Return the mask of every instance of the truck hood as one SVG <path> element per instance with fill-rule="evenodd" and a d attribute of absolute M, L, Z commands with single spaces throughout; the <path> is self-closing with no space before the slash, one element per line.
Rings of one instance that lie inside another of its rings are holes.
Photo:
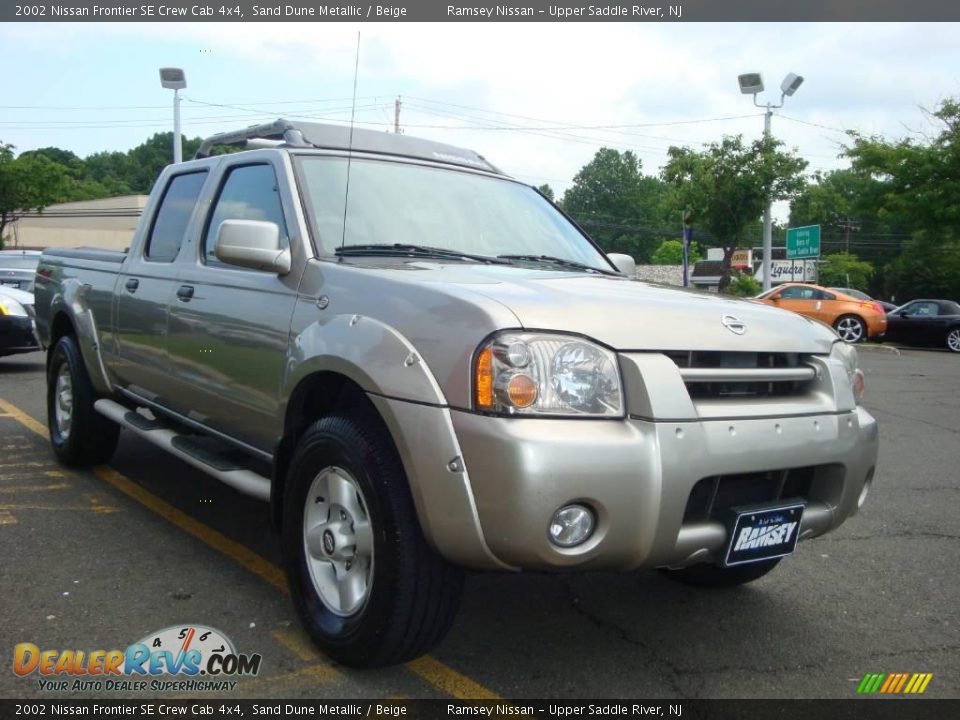
<path fill-rule="evenodd" d="M 753 301 L 723 297 L 713 294 L 645 283 L 611 276 L 589 275 L 579 272 L 557 272 L 516 267 L 420 263 L 408 263 L 405 269 L 427 271 L 406 273 L 408 280 L 446 285 L 456 294 L 480 295 L 502 304 L 511 310 L 524 329 L 564 331 L 584 335 L 620 351 L 643 350 L 710 350 L 765 352 L 829 353 L 837 335 L 826 325 L 798 314 Z M 743 332 L 739 334 L 728 328 L 732 324 L 742 324 Z"/>

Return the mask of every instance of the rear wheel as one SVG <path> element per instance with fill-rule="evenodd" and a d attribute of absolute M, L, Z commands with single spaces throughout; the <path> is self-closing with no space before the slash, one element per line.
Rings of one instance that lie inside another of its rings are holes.
<path fill-rule="evenodd" d="M 309 634 L 328 656 L 348 666 L 369 667 L 401 663 L 425 653 L 442 639 L 452 623 L 462 590 L 463 572 L 445 561 L 429 546 L 421 530 L 402 464 L 389 435 L 372 410 L 325 417 L 305 431 L 292 458 L 284 497 L 282 543 L 285 567 L 294 605 Z"/>
<path fill-rule="evenodd" d="M 866 325 L 862 319 L 854 315 L 846 315 L 841 317 L 835 322 L 834 327 L 841 339 L 849 343 L 859 343 L 865 340 L 867 336 L 867 329 Z"/>
<path fill-rule="evenodd" d="M 47 400 L 48 422 L 51 444 L 57 457 L 63 464 L 71 466 L 89 466 L 103 463 L 109 460 L 117 446 L 120 427 L 94 410 L 94 403 L 97 399 L 75 338 L 68 335 L 59 339 L 50 352 L 47 380 Z"/>
<path fill-rule="evenodd" d="M 946 338 L 946 345 L 949 350 L 956 353 L 960 353 L 960 328 L 953 328 L 948 331 Z"/>
<path fill-rule="evenodd" d="M 760 561 L 732 567 L 723 567 L 707 564 L 695 565 L 680 569 L 663 569 L 664 574 L 668 577 L 679 582 L 696 587 L 713 588 L 732 587 L 742 585 L 757 580 L 772 571 L 780 563 L 780 557 L 770 560 Z"/>

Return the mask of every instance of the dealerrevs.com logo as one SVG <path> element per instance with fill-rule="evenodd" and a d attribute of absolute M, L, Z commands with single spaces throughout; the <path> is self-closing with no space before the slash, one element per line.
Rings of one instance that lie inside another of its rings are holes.
<path fill-rule="evenodd" d="M 237 683 L 234 677 L 255 676 L 260 672 L 261 654 L 239 654 L 228 637 L 216 629 L 201 625 L 170 626 L 151 634 L 121 650 L 70 650 L 42 649 L 30 642 L 17 644 L 14 649 L 13 672 L 20 677 L 36 676 L 39 688 L 45 691 L 171 691 L 180 692 L 233 690 Z"/>

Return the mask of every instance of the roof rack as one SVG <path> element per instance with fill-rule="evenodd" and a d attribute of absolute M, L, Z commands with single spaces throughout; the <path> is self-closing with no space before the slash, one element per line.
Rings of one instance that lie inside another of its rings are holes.
<path fill-rule="evenodd" d="M 503 175 L 501 171 L 476 152 L 436 142 L 403 135 L 344 126 L 277 119 L 272 123 L 250 126 L 241 130 L 217 134 L 205 139 L 195 154 L 195 158 L 209 157 L 213 146 L 223 145 L 247 148 L 257 146 L 257 141 L 279 142 L 281 147 L 346 150 L 407 157 L 472 168 Z"/>

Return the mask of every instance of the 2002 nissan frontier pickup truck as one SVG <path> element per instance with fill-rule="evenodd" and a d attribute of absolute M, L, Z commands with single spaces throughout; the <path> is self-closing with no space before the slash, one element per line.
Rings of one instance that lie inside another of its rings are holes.
<path fill-rule="evenodd" d="M 231 486 L 271 503 L 295 607 L 312 637 L 332 658 L 358 667 L 397 663 L 424 653 L 444 636 L 456 612 L 464 568 L 499 570 L 659 569 L 677 580 L 704 586 L 733 586 L 763 577 L 801 541 L 833 530 L 860 508 L 872 483 L 878 450 L 877 422 L 860 406 L 864 386 L 855 351 L 822 323 L 760 304 L 648 285 L 626 277 L 630 258 L 605 255 L 572 221 L 535 190 L 514 180 L 472 151 L 398 135 L 281 121 L 207 139 L 194 160 L 166 167 L 156 184 L 128 252 L 54 249 L 43 254 L 35 288 L 38 331 L 48 352 L 48 411 L 52 450 L 68 466 L 106 462 L 123 427 Z M 210 157 L 218 144 L 248 149 Z"/>

